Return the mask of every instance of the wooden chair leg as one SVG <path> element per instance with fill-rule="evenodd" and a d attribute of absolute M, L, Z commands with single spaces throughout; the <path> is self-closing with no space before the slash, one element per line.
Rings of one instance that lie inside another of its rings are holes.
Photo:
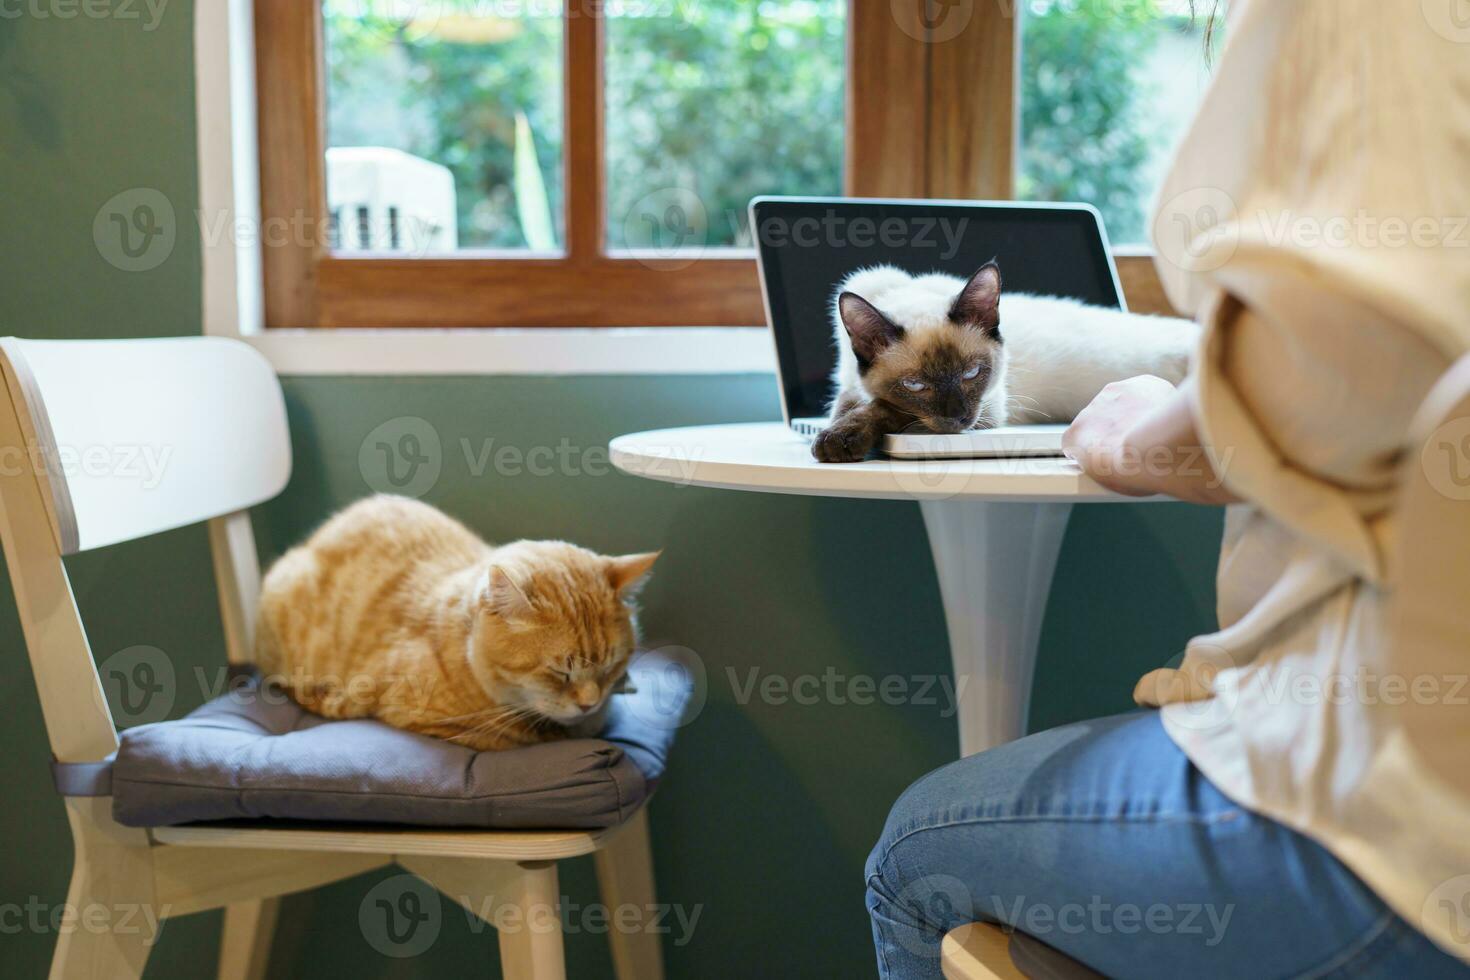
<path fill-rule="evenodd" d="M 552 862 L 526 862 L 399 855 L 397 863 L 497 928 L 504 980 L 565 980 L 565 964 L 556 863 Z"/>
<path fill-rule="evenodd" d="M 276 898 L 232 903 L 225 908 L 220 947 L 218 973 L 219 980 L 265 980 L 271 944 L 279 911 L 280 900 Z"/>
<path fill-rule="evenodd" d="M 614 925 L 609 934 L 615 973 L 619 980 L 661 980 L 664 976 L 660 935 L 652 930 L 656 899 L 650 840 L 646 809 L 642 809 L 615 835 L 608 845 L 595 853 L 594 858 L 603 901 L 607 907 L 608 919 Z M 630 906 L 636 908 L 638 928 L 632 931 L 618 929 L 616 923 L 620 921 L 619 910 Z"/>
<path fill-rule="evenodd" d="M 79 862 L 74 870 L 67 898 L 68 907 L 77 918 L 59 934 L 51 965 L 50 980 L 136 980 L 141 977 L 155 937 L 148 931 L 161 924 L 155 916 L 150 926 L 149 917 L 141 911 L 133 911 L 133 903 L 102 887 L 99 882 L 105 873 L 94 867 Z M 105 909 L 114 923 L 100 929 L 87 926 L 80 918 L 88 909 Z M 115 928 L 130 919 L 128 929 Z"/>
<path fill-rule="evenodd" d="M 162 925 L 163 911 L 154 902 L 153 871 L 146 834 L 120 827 L 111 821 L 106 798 L 66 800 L 75 846 L 75 861 L 67 899 L 67 926 L 61 930 L 52 960 L 49 980 L 138 980 Z"/>
<path fill-rule="evenodd" d="M 519 908 L 519 914 L 507 921 L 519 921 L 519 928 L 500 928 L 499 943 L 502 971 L 505 980 L 565 980 L 564 948 L 559 907 L 559 889 L 556 865 L 552 861 L 521 864 L 521 873 L 512 883 L 511 894 L 506 896 L 508 903 Z"/>

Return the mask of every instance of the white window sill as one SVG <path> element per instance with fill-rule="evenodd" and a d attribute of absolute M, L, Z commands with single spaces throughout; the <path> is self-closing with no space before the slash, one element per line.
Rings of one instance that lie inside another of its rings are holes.
<path fill-rule="evenodd" d="M 559 328 L 555 329 L 413 330 L 373 329 L 270 330 L 242 337 L 266 355 L 280 375 L 574 375 L 771 373 L 776 369 L 772 339 L 764 328 L 726 328 Z"/>

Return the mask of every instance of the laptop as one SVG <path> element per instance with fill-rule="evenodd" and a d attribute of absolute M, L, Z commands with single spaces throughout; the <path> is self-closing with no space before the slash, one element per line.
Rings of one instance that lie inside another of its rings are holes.
<path fill-rule="evenodd" d="M 939 271 L 965 279 L 993 256 L 1000 262 L 1007 291 L 1071 297 L 1096 306 L 1127 309 L 1101 215 L 1090 204 L 1073 204 L 763 196 L 753 199 L 749 208 L 767 319 L 776 349 L 783 415 L 790 428 L 812 439 L 827 425 L 837 353 L 833 340 L 832 305 L 837 287 L 856 268 L 888 263 L 915 274 Z M 1022 425 L 952 434 L 897 434 L 886 437 L 881 451 L 897 458 L 980 458 L 1060 455 L 1064 425 Z"/>

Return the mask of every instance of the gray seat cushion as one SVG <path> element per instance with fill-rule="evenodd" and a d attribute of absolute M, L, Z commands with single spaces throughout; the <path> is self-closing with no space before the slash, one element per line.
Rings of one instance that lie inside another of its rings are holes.
<path fill-rule="evenodd" d="M 480 752 L 369 720 L 331 721 L 309 713 L 251 676 L 184 718 L 125 730 L 112 770 L 113 814 L 119 824 L 153 826 L 226 819 L 265 818 L 509 829 L 601 829 L 619 824 L 636 810 L 657 785 L 692 689 L 691 672 L 683 664 L 656 654 L 642 654 L 629 669 L 635 691 L 614 696 L 602 737 L 552 742 L 500 752 Z"/>

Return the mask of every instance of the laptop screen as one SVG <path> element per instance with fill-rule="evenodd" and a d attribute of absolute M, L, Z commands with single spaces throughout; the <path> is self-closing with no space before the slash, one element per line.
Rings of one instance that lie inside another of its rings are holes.
<path fill-rule="evenodd" d="M 836 362 L 831 309 L 837 286 L 857 268 L 886 263 L 916 274 L 938 271 L 966 278 L 991 257 L 998 259 L 1006 292 L 1025 292 L 1074 298 L 1095 305 L 1119 308 L 1122 303 L 1100 218 L 1086 206 L 844 199 L 758 198 L 750 205 L 788 420 L 825 415 L 831 396 L 830 381 Z"/>

